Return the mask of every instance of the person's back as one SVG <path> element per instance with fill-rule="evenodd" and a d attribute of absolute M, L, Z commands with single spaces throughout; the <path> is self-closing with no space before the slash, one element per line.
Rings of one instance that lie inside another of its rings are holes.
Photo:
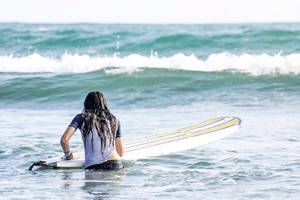
<path fill-rule="evenodd" d="M 84 109 L 82 113 L 77 115 L 72 121 L 68 128 L 64 134 L 61 139 L 61 146 L 65 153 L 65 159 L 72 159 L 73 156 L 69 149 L 69 141 L 72 136 L 78 128 L 80 129 L 85 150 L 85 165 L 86 169 L 118 170 L 117 169 L 123 168 L 120 156 L 121 158 L 124 153 L 123 143 L 121 135 L 121 130 L 120 123 L 114 115 L 112 115 L 107 107 L 107 104 L 105 98 L 102 93 L 95 91 L 97 92 L 90 92 L 87 96 L 84 103 Z"/>

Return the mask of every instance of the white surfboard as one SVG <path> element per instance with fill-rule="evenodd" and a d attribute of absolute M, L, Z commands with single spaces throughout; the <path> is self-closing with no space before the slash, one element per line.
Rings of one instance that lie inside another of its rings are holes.
<path fill-rule="evenodd" d="M 221 117 L 219 118 L 214 118 L 196 125 L 174 131 L 140 139 L 124 143 L 124 147 L 125 153 L 122 159 L 125 160 L 131 160 L 144 158 L 152 156 L 156 156 L 166 154 L 193 149 L 219 140 L 235 132 L 241 127 L 241 119 L 234 117 Z M 84 168 L 85 157 L 83 153 L 73 153 L 78 158 L 75 160 L 65 160 L 61 158 L 55 158 L 42 161 L 33 164 L 29 169 L 30 170 L 35 166 L 40 166 L 48 168 Z"/>

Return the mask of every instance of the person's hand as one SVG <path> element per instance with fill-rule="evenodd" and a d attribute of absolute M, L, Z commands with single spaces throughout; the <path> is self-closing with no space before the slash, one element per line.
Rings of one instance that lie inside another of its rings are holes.
<path fill-rule="evenodd" d="M 78 157 L 73 156 L 73 154 L 74 153 L 70 152 L 69 153 L 63 156 L 62 159 L 67 160 L 74 160 Z"/>

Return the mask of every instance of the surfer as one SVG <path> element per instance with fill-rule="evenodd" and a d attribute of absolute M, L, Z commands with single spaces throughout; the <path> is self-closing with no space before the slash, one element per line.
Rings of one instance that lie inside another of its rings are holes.
<path fill-rule="evenodd" d="M 107 106 L 106 100 L 103 94 L 97 91 L 93 91 L 88 94 L 84 102 L 84 111 L 80 114 L 76 115 L 61 138 L 61 146 L 64 152 L 64 159 L 69 160 L 74 159 L 72 152 L 70 150 L 69 141 L 78 128 L 80 129 L 85 151 L 85 169 L 104 170 L 117 170 L 123 168 L 121 158 L 124 154 L 123 141 L 121 135 L 121 129 L 119 120 L 112 114 L 110 112 Z"/>

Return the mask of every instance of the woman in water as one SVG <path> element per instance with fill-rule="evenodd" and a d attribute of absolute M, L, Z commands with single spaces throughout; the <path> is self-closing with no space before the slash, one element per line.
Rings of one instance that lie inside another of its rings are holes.
<path fill-rule="evenodd" d="M 69 146 L 69 141 L 78 128 L 80 129 L 85 151 L 85 169 L 106 170 L 117 170 L 123 168 L 121 158 L 124 154 L 123 141 L 121 135 L 121 129 L 119 120 L 109 111 L 104 95 L 97 91 L 95 91 L 88 94 L 84 102 L 84 108 L 83 112 L 75 117 L 61 138 L 61 145 L 65 154 L 64 159 L 69 160 L 74 159 Z"/>

